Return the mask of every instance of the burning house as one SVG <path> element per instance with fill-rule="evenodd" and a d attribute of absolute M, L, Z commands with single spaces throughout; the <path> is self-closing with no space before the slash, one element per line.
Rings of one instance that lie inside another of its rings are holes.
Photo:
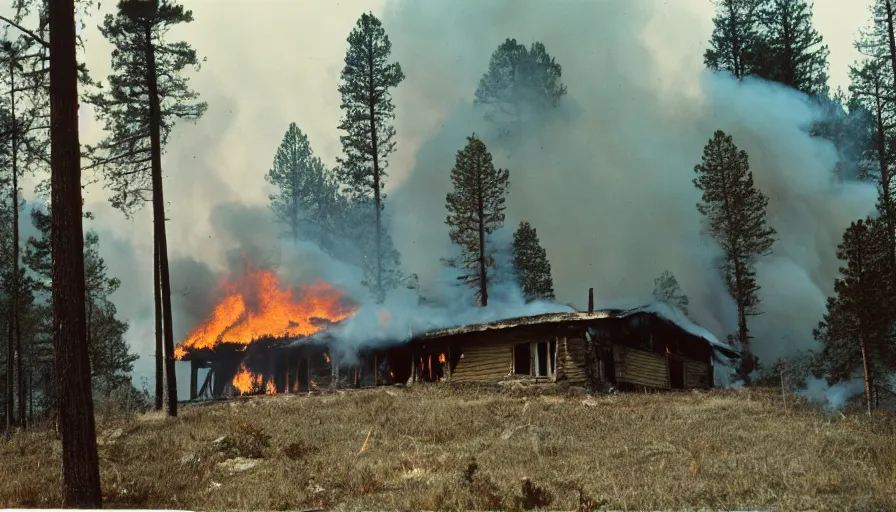
<path fill-rule="evenodd" d="M 213 397 L 262 392 L 277 393 L 330 384 L 330 359 L 327 346 L 310 342 L 297 349 L 283 350 L 297 339 L 304 339 L 352 315 L 358 307 L 345 299 L 339 290 L 322 281 L 295 290 L 281 285 L 274 271 L 260 269 L 248 262 L 243 275 L 223 282 L 219 287 L 217 301 L 205 322 L 193 330 L 176 348 L 175 358 L 191 363 L 190 398 Z M 207 369 L 202 385 L 198 383 L 199 372 Z"/>
<path fill-rule="evenodd" d="M 244 299 L 229 295 L 214 309 L 210 320 L 195 330 L 178 348 L 178 359 L 191 362 L 191 398 L 227 396 L 237 394 L 297 392 L 332 387 L 358 387 L 425 382 L 482 383 L 519 379 L 535 382 L 566 382 L 571 385 L 624 390 L 654 389 L 658 390 L 704 388 L 713 386 L 714 360 L 737 358 L 738 354 L 689 321 L 675 318 L 675 312 L 656 305 L 633 309 L 554 313 L 514 318 L 412 334 L 409 339 L 398 339 L 345 353 L 339 339 L 340 324 L 352 315 L 355 307 L 345 304 L 337 291 L 320 283 L 295 297 L 254 274 L 257 303 L 248 313 Z M 199 370 L 208 369 L 201 387 L 198 381 Z"/>

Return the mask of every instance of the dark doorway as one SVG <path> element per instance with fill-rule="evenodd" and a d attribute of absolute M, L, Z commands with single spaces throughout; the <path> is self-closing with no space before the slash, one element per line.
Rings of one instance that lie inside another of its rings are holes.
<path fill-rule="evenodd" d="M 681 360 L 669 357 L 667 359 L 669 367 L 670 387 L 673 389 L 685 389 L 684 374 L 684 364 Z"/>
<path fill-rule="evenodd" d="M 528 343 L 514 344 L 514 374 L 519 375 L 531 375 L 531 359 L 530 346 Z"/>
<path fill-rule="evenodd" d="M 537 357 L 538 371 L 537 376 L 548 376 L 549 354 L 549 348 L 548 343 L 537 343 Z"/>

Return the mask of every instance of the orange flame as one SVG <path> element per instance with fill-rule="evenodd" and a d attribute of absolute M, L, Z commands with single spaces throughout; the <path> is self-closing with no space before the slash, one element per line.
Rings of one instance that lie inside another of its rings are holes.
<path fill-rule="evenodd" d="M 318 383 L 316 381 L 312 380 L 311 379 L 310 383 L 312 387 L 318 387 Z"/>
<path fill-rule="evenodd" d="M 323 355 L 327 363 L 330 364 L 332 363 L 330 356 L 328 352 L 324 352 Z"/>
<path fill-rule="evenodd" d="M 342 292 L 325 282 L 321 281 L 302 287 L 296 295 L 291 289 L 282 286 L 274 271 L 259 269 L 247 261 L 245 274 L 241 277 L 225 280 L 219 287 L 219 291 L 223 296 L 206 321 L 195 329 L 179 345 L 175 352 L 175 359 L 182 359 L 186 354 L 187 349 L 211 348 L 224 341 L 245 345 L 263 337 L 308 336 L 324 328 L 315 321 L 321 319 L 331 322 L 337 322 L 352 315 L 357 308 L 342 303 Z"/>
<path fill-rule="evenodd" d="M 245 367 L 245 364 L 243 363 L 234 377 L 232 381 L 233 387 L 242 395 L 254 392 L 257 388 L 261 386 L 262 376 L 260 375 L 255 375 Z"/>
<path fill-rule="evenodd" d="M 443 353 L 439 355 L 438 359 L 439 363 L 440 363 L 444 364 L 446 361 L 446 357 L 444 353 Z"/>
<path fill-rule="evenodd" d="M 266 385 L 265 393 L 268 395 L 272 395 L 277 394 L 277 391 L 275 383 L 271 380 L 269 380 Z"/>

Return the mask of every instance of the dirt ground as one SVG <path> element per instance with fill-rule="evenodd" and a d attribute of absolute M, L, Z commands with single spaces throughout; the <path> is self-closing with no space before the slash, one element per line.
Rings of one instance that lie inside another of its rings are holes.
<path fill-rule="evenodd" d="M 456 388 L 432 385 L 345 391 L 311 396 L 307 394 L 244 398 L 202 405 L 185 405 L 175 420 L 158 413 L 98 419 L 98 437 L 104 498 L 106 507 L 269 510 L 321 509 L 334 510 L 516 510 L 537 508 L 555 510 L 694 510 L 745 509 L 868 511 L 896 510 L 896 416 L 886 412 L 869 419 L 858 410 L 829 413 L 788 398 L 786 412 L 780 391 L 753 389 L 587 397 L 579 391 L 550 388 Z M 49 429 L 34 429 L 0 440 L 0 507 L 59 507 L 61 499 L 60 443 Z"/>

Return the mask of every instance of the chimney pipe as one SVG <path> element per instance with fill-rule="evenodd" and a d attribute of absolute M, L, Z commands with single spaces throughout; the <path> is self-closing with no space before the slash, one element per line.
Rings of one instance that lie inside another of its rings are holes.
<path fill-rule="evenodd" d="M 594 289 L 593 288 L 589 288 L 588 293 L 588 312 L 593 314 L 594 310 L 594 297 L 593 293 Z"/>

